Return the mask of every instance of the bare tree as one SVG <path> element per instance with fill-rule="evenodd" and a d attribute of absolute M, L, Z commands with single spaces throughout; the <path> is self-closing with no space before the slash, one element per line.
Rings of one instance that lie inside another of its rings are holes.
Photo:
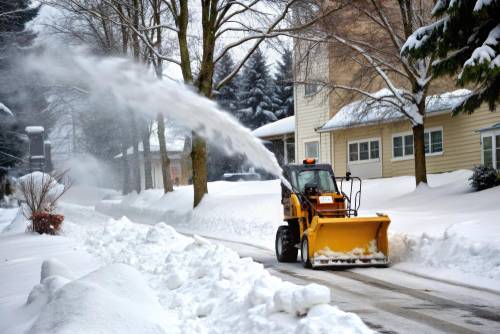
<path fill-rule="evenodd" d="M 111 15 L 103 16 L 88 6 L 80 5 L 83 10 L 131 30 L 134 36 L 139 38 L 144 45 L 156 58 L 157 63 L 164 61 L 180 66 L 185 83 L 194 86 L 201 94 L 211 99 L 214 86 L 217 90 L 232 79 L 238 72 L 249 57 L 265 39 L 280 36 L 285 32 L 296 31 L 301 27 L 287 28 L 286 24 L 292 8 L 300 0 L 278 0 L 274 1 L 258 0 L 241 1 L 225 0 L 202 0 L 198 1 L 178 0 L 139 1 L 139 6 L 151 5 L 161 10 L 153 10 L 153 15 L 157 18 L 138 22 L 133 18 L 127 17 L 120 8 L 130 8 L 131 4 L 129 0 L 100 0 L 113 8 L 118 20 Z M 194 196 L 194 206 L 198 205 L 207 191 L 206 143 L 193 128 L 192 153 Z M 219 82 L 213 83 L 214 65 L 229 51 L 243 46 L 248 46 L 233 71 Z M 177 55 L 166 54 L 159 47 L 164 42 L 160 35 L 173 36 L 176 40 Z M 309 26 L 325 15 L 336 10 L 335 5 L 330 7 L 318 17 L 314 17 L 311 22 L 306 22 L 302 27 Z M 228 36 L 235 36 L 232 42 L 225 42 Z M 136 1 L 132 0 L 132 6 L 137 6 Z M 78 0 L 67 0 L 65 1 L 82 2 Z"/>
<path fill-rule="evenodd" d="M 297 43 L 307 44 L 314 47 L 319 44 L 326 45 L 335 65 L 335 78 L 319 83 L 333 90 L 337 95 L 345 100 L 360 96 L 365 100 L 366 112 L 370 112 L 370 107 L 381 106 L 389 112 L 396 110 L 399 115 L 409 121 L 413 128 L 416 184 L 427 182 L 425 157 L 424 124 L 426 116 L 426 98 L 434 78 L 431 72 L 432 56 L 414 61 L 400 54 L 401 47 L 413 31 L 432 22 L 430 15 L 432 1 L 400 0 L 371 0 L 367 1 L 351 0 L 343 3 L 343 8 L 298 34 L 290 33 L 285 34 L 296 39 Z M 304 10 L 300 14 L 307 20 L 322 13 L 317 11 Z M 306 62 L 306 58 L 298 60 Z M 382 88 L 385 90 L 374 93 Z"/>

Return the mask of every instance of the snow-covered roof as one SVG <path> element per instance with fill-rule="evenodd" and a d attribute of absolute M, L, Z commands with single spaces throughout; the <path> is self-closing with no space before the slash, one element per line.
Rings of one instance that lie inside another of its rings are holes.
<path fill-rule="evenodd" d="M 342 108 L 327 122 L 317 130 L 320 131 L 329 131 L 337 129 L 341 129 L 358 126 L 364 126 L 372 124 L 398 121 L 404 118 L 399 110 L 394 104 L 384 101 L 368 101 L 364 99 L 350 103 Z M 461 89 L 449 92 L 438 95 L 427 96 L 426 103 L 427 114 L 431 114 L 437 112 L 448 111 L 464 100 L 471 92 L 466 89 Z M 378 92 L 374 93 L 375 96 L 390 96 L 390 90 L 383 89 Z"/>
<path fill-rule="evenodd" d="M 44 127 L 40 126 L 27 126 L 25 129 L 25 130 L 28 134 L 32 134 L 43 133 L 44 131 Z"/>
<path fill-rule="evenodd" d="M 172 153 L 183 152 L 186 142 L 186 134 L 180 134 L 172 135 L 172 129 L 167 129 L 166 127 L 165 132 L 167 152 Z M 157 123 L 155 122 L 152 126 L 152 130 L 150 136 L 150 152 L 159 152 L 160 148 L 159 141 L 157 133 Z M 129 147 L 127 150 L 127 155 L 131 155 L 133 152 L 133 147 Z M 139 152 L 143 152 L 143 144 L 144 143 L 140 142 L 138 148 Z M 122 154 L 120 153 L 113 158 L 118 158 L 122 157 Z"/>
<path fill-rule="evenodd" d="M 276 136 L 293 133 L 295 132 L 295 116 L 290 116 L 279 120 L 265 125 L 256 129 L 251 133 L 258 138 L 262 138 Z"/>
<path fill-rule="evenodd" d="M 6 106 L 2 103 L 0 101 L 0 114 L 2 114 L 3 113 L 8 115 L 9 116 L 14 116 L 13 112 Z"/>

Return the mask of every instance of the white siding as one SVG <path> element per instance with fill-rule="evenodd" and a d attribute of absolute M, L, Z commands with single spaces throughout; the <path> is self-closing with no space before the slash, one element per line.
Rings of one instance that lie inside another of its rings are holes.
<path fill-rule="evenodd" d="M 305 86 L 301 83 L 294 85 L 294 104 L 296 119 L 295 125 L 296 161 L 299 162 L 305 158 L 305 142 L 312 141 L 318 141 L 320 144 L 320 162 L 331 163 L 331 146 L 330 133 L 319 134 L 314 130 L 326 122 L 330 118 L 329 105 L 329 95 L 327 90 L 321 90 L 317 94 L 309 96 L 305 96 Z M 307 70 L 304 69 L 304 63 L 297 64 L 297 60 L 301 53 L 299 45 L 295 45 L 295 81 L 302 82 L 320 81 L 324 82 L 328 79 L 329 67 L 328 54 L 326 46 L 320 48 L 311 56 L 313 59 L 307 63 Z"/>

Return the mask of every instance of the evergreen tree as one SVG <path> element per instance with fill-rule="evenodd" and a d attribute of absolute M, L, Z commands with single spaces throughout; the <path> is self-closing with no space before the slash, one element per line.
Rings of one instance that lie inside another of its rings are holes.
<path fill-rule="evenodd" d="M 214 92 L 215 99 L 222 108 L 226 111 L 233 114 L 237 110 L 238 102 L 238 82 L 239 78 L 240 77 L 236 76 L 226 84 L 218 91 Z M 222 58 L 216 65 L 216 70 L 214 76 L 214 82 L 218 82 L 229 75 L 233 70 L 235 65 L 231 56 L 228 52 Z"/>
<path fill-rule="evenodd" d="M 500 0 L 477 0 L 471 1 L 437 0 L 432 13 L 438 20 L 434 23 L 416 30 L 406 42 L 402 49 L 402 54 L 409 54 L 416 60 L 430 55 L 438 59 L 433 63 L 432 72 L 437 76 L 454 74 L 458 73 L 457 84 L 461 86 L 475 85 L 474 93 L 453 109 L 454 114 L 461 112 L 471 113 L 484 102 L 488 103 L 491 110 L 494 110 L 500 98 Z"/>
<path fill-rule="evenodd" d="M 238 117 L 243 124 L 252 129 L 258 128 L 263 125 L 277 120 L 277 116 L 273 113 L 270 84 L 271 80 L 264 56 L 260 49 L 257 49 L 248 60 L 243 70 L 240 88 L 239 99 L 239 108 L 237 112 Z"/>
<path fill-rule="evenodd" d="M 4 179 L 7 169 L 22 161 L 22 157 L 27 147 L 23 139 L 23 126 L 15 116 L 18 103 L 14 100 L 19 100 L 19 96 L 14 95 L 12 89 L 13 83 L 11 74 L 13 65 L 13 61 L 17 55 L 11 51 L 15 46 L 25 46 L 29 45 L 35 36 L 31 33 L 24 30 L 26 23 L 32 20 L 38 13 L 38 8 L 29 8 L 30 1 L 24 0 L 0 1 L 0 110 L 0 151 L 0 201 L 3 197 L 4 183 Z M 32 93 L 27 90 L 26 94 Z"/>
<path fill-rule="evenodd" d="M 294 115 L 293 86 L 292 59 L 292 53 L 290 49 L 286 49 L 282 57 L 281 61 L 278 62 L 278 68 L 275 76 L 273 89 L 272 100 L 275 114 L 279 119 Z"/>
<path fill-rule="evenodd" d="M 208 149 L 208 158 L 207 162 L 208 180 L 211 181 L 221 180 L 225 172 L 226 173 L 232 173 L 240 171 L 243 159 L 245 158 L 239 155 L 235 156 L 229 156 L 222 151 L 218 146 L 209 142 Z M 214 92 L 215 99 L 222 109 L 236 117 L 236 111 L 238 107 L 238 86 L 239 76 L 236 76 L 218 91 Z M 232 58 L 229 53 L 224 55 L 222 59 L 217 63 L 214 75 L 214 82 L 218 82 L 229 75 L 233 70 L 235 65 Z"/>

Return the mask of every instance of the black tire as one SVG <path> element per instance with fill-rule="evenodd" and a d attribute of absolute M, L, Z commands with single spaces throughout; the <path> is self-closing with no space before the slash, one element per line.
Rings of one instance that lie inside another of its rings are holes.
<path fill-rule="evenodd" d="M 312 268 L 312 265 L 308 255 L 309 248 L 308 244 L 308 240 L 307 236 L 304 236 L 301 243 L 301 262 L 305 269 L 306 268 Z"/>
<path fill-rule="evenodd" d="M 276 257 L 279 262 L 297 262 L 298 249 L 294 246 L 292 232 L 289 226 L 280 226 L 277 231 L 276 236 L 275 245 Z"/>

